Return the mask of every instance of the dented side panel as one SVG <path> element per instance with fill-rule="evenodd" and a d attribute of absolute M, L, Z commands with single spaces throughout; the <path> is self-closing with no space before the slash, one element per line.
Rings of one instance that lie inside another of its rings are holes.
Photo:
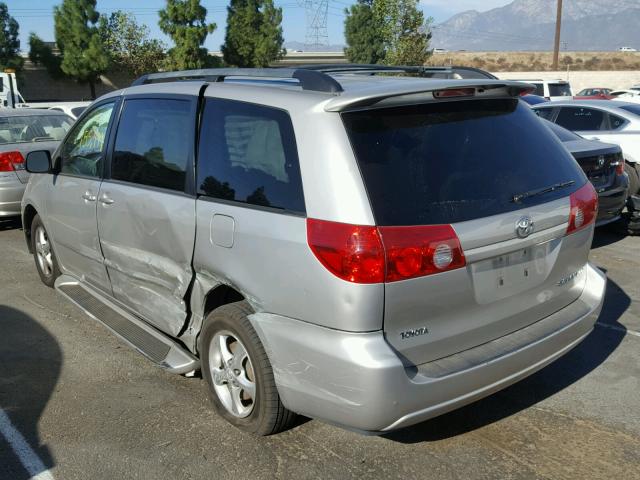
<path fill-rule="evenodd" d="M 177 335 L 184 325 L 187 318 L 188 307 L 185 300 L 193 274 L 191 264 L 195 235 L 195 197 L 142 188 L 138 186 L 106 181 L 101 186 L 100 197 L 105 196 L 113 200 L 111 206 L 98 201 L 98 221 L 101 246 L 112 287 L 114 297 L 129 307 L 159 329 L 173 336 Z"/>

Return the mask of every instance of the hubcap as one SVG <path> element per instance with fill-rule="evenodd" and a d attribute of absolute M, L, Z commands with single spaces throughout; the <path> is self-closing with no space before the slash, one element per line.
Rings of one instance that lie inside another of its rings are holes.
<path fill-rule="evenodd" d="M 35 232 L 35 247 L 38 264 L 41 272 L 47 277 L 52 275 L 53 271 L 53 261 L 51 249 L 47 234 L 45 230 L 42 226 L 38 226 Z"/>
<path fill-rule="evenodd" d="M 219 400 L 230 413 L 239 418 L 244 418 L 251 414 L 255 404 L 256 392 L 255 375 L 251 360 L 242 342 L 233 334 L 227 331 L 222 331 L 215 334 L 209 346 L 209 366 L 216 394 Z"/>

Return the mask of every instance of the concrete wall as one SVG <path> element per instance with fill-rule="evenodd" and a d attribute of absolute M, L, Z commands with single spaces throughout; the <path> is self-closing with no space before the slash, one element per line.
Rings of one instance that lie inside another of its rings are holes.
<path fill-rule="evenodd" d="M 18 79 L 18 89 L 27 102 L 48 101 L 78 101 L 91 99 L 90 88 L 88 84 L 79 83 L 68 79 L 53 79 L 44 68 L 34 66 L 28 63 Z M 130 85 L 133 79 L 129 76 L 116 72 L 111 72 L 102 77 L 102 82 L 96 85 L 96 95 L 99 96 L 105 93 Z"/>
<path fill-rule="evenodd" d="M 501 79 L 559 79 L 568 80 L 571 84 L 574 94 L 585 88 L 592 87 L 598 87 L 611 88 L 615 90 L 629 88 L 630 86 L 640 84 L 640 71 L 568 71 L 545 72 L 492 72 Z"/>

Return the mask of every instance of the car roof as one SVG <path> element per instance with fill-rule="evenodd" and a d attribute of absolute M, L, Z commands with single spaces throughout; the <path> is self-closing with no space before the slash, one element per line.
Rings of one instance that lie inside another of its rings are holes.
<path fill-rule="evenodd" d="M 301 90 L 298 84 L 288 80 L 229 78 L 222 82 L 208 82 L 201 80 L 167 82 L 136 85 L 104 95 L 101 99 L 127 95 L 151 94 L 198 95 L 203 85 L 208 85 L 205 95 L 213 92 L 223 97 L 276 106 L 284 108 L 292 104 L 299 106 L 303 103 L 314 105 L 323 103 L 326 111 L 340 111 L 350 107 L 358 106 L 386 98 L 420 94 L 437 90 L 471 87 L 485 87 L 486 91 L 500 93 L 514 97 L 529 87 L 524 82 L 488 79 L 448 79 L 382 75 L 368 75 L 352 73 L 339 73 L 330 76 L 341 85 L 343 92 L 321 92 L 314 90 Z"/>
<path fill-rule="evenodd" d="M 0 108 L 0 117 L 25 117 L 23 116 L 55 115 L 68 116 L 63 112 L 46 109 L 22 108 Z"/>

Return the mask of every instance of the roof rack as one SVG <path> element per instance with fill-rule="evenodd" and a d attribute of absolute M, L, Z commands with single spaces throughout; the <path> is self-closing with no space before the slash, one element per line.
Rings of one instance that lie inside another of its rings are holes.
<path fill-rule="evenodd" d="M 348 73 L 374 75 L 378 73 L 411 73 L 424 78 L 445 78 L 458 79 L 462 78 L 477 79 L 481 78 L 494 79 L 498 78 L 487 71 L 472 67 L 452 65 L 453 66 L 394 66 L 370 64 L 312 64 L 310 65 L 302 65 L 297 68 L 328 73 L 336 74 L 343 73 Z"/>
<path fill-rule="evenodd" d="M 182 81 L 191 81 L 200 80 L 210 82 L 223 82 L 227 76 L 262 79 L 288 79 L 297 80 L 300 87 L 304 90 L 332 93 L 337 93 L 343 91 L 342 87 L 335 79 L 323 72 L 311 69 L 291 68 L 214 68 L 208 69 L 190 70 L 147 74 L 135 80 L 131 86 L 135 86 L 156 83 Z"/>
<path fill-rule="evenodd" d="M 413 73 L 423 75 L 431 72 L 436 73 L 447 73 L 452 72 L 451 67 L 410 66 L 394 66 L 374 64 L 311 64 L 307 65 L 302 65 L 297 68 L 301 69 L 325 73 L 360 73 L 373 75 L 377 73 Z"/>

